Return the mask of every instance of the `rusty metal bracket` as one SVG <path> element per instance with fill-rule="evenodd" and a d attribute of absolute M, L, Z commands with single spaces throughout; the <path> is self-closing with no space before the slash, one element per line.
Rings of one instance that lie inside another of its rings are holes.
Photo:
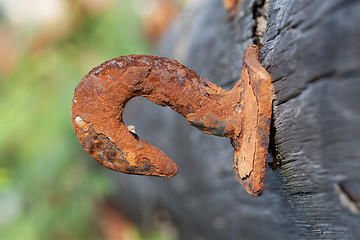
<path fill-rule="evenodd" d="M 166 177 L 174 176 L 178 170 L 176 164 L 160 150 L 138 137 L 133 129 L 127 127 L 123 122 L 122 114 L 126 103 L 133 97 L 142 96 L 157 104 L 170 107 L 185 117 L 188 123 L 206 133 L 223 137 L 229 137 L 235 150 L 233 165 L 236 178 L 251 195 L 257 196 L 262 194 L 264 187 L 267 154 L 272 106 L 272 88 L 270 76 L 258 61 L 258 46 L 252 45 L 247 47 L 243 60 L 241 77 L 232 90 L 226 91 L 198 75 L 192 70 L 173 60 L 155 56 L 133 55 L 119 57 L 105 62 L 92 70 L 83 78 L 76 88 L 72 104 L 72 121 L 75 132 L 83 148 L 102 165 L 116 171 L 131 174 L 148 175 Z"/>

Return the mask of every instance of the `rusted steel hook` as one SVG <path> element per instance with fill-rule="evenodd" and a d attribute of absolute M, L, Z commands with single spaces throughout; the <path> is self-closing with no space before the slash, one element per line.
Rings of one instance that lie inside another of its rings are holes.
<path fill-rule="evenodd" d="M 229 137 L 235 150 L 233 167 L 236 177 L 251 195 L 257 196 L 263 193 L 272 106 L 272 92 L 270 76 L 258 61 L 258 46 L 248 46 L 244 57 L 241 77 L 231 91 L 226 91 L 198 75 L 192 70 L 173 60 L 160 57 L 139 55 L 132 55 L 115 58 L 104 63 L 90 71 L 76 87 L 72 105 L 72 121 L 75 132 L 84 149 L 103 166 L 122 173 L 168 177 L 174 176 L 178 170 L 176 164 L 160 150 L 141 139 L 123 123 L 122 113 L 127 102 L 133 97 L 142 96 L 157 104 L 170 107 L 185 117 L 188 123 L 206 133 L 224 137 Z"/>

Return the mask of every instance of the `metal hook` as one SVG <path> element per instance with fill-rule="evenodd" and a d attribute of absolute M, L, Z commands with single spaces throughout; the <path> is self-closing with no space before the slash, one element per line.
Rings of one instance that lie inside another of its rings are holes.
<path fill-rule="evenodd" d="M 251 195 L 257 196 L 263 193 L 272 106 L 272 89 L 270 76 L 258 61 L 258 47 L 252 44 L 247 49 L 243 59 L 243 64 L 241 77 L 231 91 L 226 91 L 198 75 L 192 70 L 173 60 L 155 56 L 133 55 L 119 57 L 105 62 L 92 70 L 83 78 L 76 88 L 72 104 L 72 121 L 75 132 L 83 148 L 102 165 L 113 170 L 130 174 L 148 175 L 164 177 L 174 176 L 178 170 L 176 164 L 160 150 L 140 138 L 123 123 L 122 113 L 127 102 L 133 97 L 142 96 L 157 104 L 170 107 L 186 118 L 187 122 L 200 130 L 213 135 L 230 138 L 232 144 L 235 149 L 233 166 L 236 178 Z"/>

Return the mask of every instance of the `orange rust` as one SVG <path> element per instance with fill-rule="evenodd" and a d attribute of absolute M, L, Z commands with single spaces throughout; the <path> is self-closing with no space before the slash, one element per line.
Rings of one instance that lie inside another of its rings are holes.
<path fill-rule="evenodd" d="M 268 147 L 272 97 L 271 82 L 270 76 L 258 61 L 258 47 L 254 45 L 247 48 L 243 61 L 242 74 L 240 80 L 231 91 L 226 91 L 198 75 L 192 70 L 173 60 L 154 56 L 132 55 L 115 58 L 104 63 L 90 71 L 76 87 L 72 105 L 72 120 L 75 132 L 84 149 L 101 164 L 113 170 L 130 174 L 148 175 L 164 177 L 174 176 L 178 170 L 176 164 L 160 150 L 141 139 L 123 123 L 122 114 L 126 103 L 133 97 L 142 96 L 157 104 L 170 107 L 185 117 L 188 123 L 209 134 L 231 138 L 235 149 L 234 160 L 234 167 L 236 177 L 250 194 L 256 196 L 260 195 L 264 188 L 266 157 Z"/>
<path fill-rule="evenodd" d="M 258 60 L 258 48 L 254 46 L 248 48 L 244 56 L 241 77 L 238 83 L 242 86 L 241 99 L 243 99 L 243 104 L 238 105 L 242 113 L 241 132 L 232 139 L 235 147 L 234 158 L 234 172 L 236 177 L 247 191 L 252 195 L 257 196 L 261 195 L 264 189 L 266 166 L 269 141 L 269 137 L 272 107 L 272 90 L 271 77 L 262 66 Z"/>
<path fill-rule="evenodd" d="M 241 6 L 242 0 L 223 0 L 223 4 L 225 9 L 227 10 L 228 14 L 227 18 L 230 20 L 234 18 L 237 14 L 237 12 Z"/>

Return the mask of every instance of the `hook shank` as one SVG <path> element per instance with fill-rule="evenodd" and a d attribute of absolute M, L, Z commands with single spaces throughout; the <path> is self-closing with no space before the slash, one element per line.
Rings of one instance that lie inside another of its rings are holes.
<path fill-rule="evenodd" d="M 101 164 L 113 170 L 125 173 L 166 177 L 174 176 L 178 170 L 176 164 L 160 150 L 140 138 L 126 127 L 123 122 L 122 113 L 127 102 L 133 97 L 142 96 L 153 102 L 162 106 L 169 106 L 186 118 L 187 122 L 202 131 L 214 135 L 231 138 L 235 149 L 234 164 L 235 170 L 239 168 L 235 162 L 243 161 L 241 157 L 247 150 L 256 151 L 260 146 L 246 146 L 245 150 L 241 147 L 243 138 L 253 134 L 260 135 L 262 142 L 261 148 L 267 148 L 269 131 L 268 127 L 257 132 L 240 131 L 247 126 L 247 121 L 256 122 L 255 127 L 261 124 L 269 122 L 268 117 L 265 122 L 258 115 L 263 113 L 259 109 L 254 112 L 252 108 L 249 110 L 245 101 L 248 97 L 249 92 L 242 82 L 249 85 L 256 101 L 251 102 L 261 109 L 262 104 L 258 95 L 264 92 L 262 81 L 265 78 L 269 80 L 269 76 L 257 60 L 258 51 L 256 46 L 248 48 L 244 58 L 242 77 L 231 91 L 226 91 L 198 75 L 192 70 L 173 60 L 161 57 L 140 55 L 131 55 L 115 58 L 104 63 L 90 71 L 81 81 L 76 88 L 72 104 L 72 120 L 75 132 L 84 149 Z M 238 171 L 234 173 L 241 183 L 252 174 L 248 170 L 243 173 Z M 244 117 L 245 112 L 252 112 L 256 117 Z M 254 82 L 248 81 L 252 76 L 256 76 Z M 255 154 L 255 158 L 263 157 L 262 152 L 259 156 Z M 259 66 L 262 70 L 259 76 Z M 247 73 L 243 74 L 245 68 Z"/>

